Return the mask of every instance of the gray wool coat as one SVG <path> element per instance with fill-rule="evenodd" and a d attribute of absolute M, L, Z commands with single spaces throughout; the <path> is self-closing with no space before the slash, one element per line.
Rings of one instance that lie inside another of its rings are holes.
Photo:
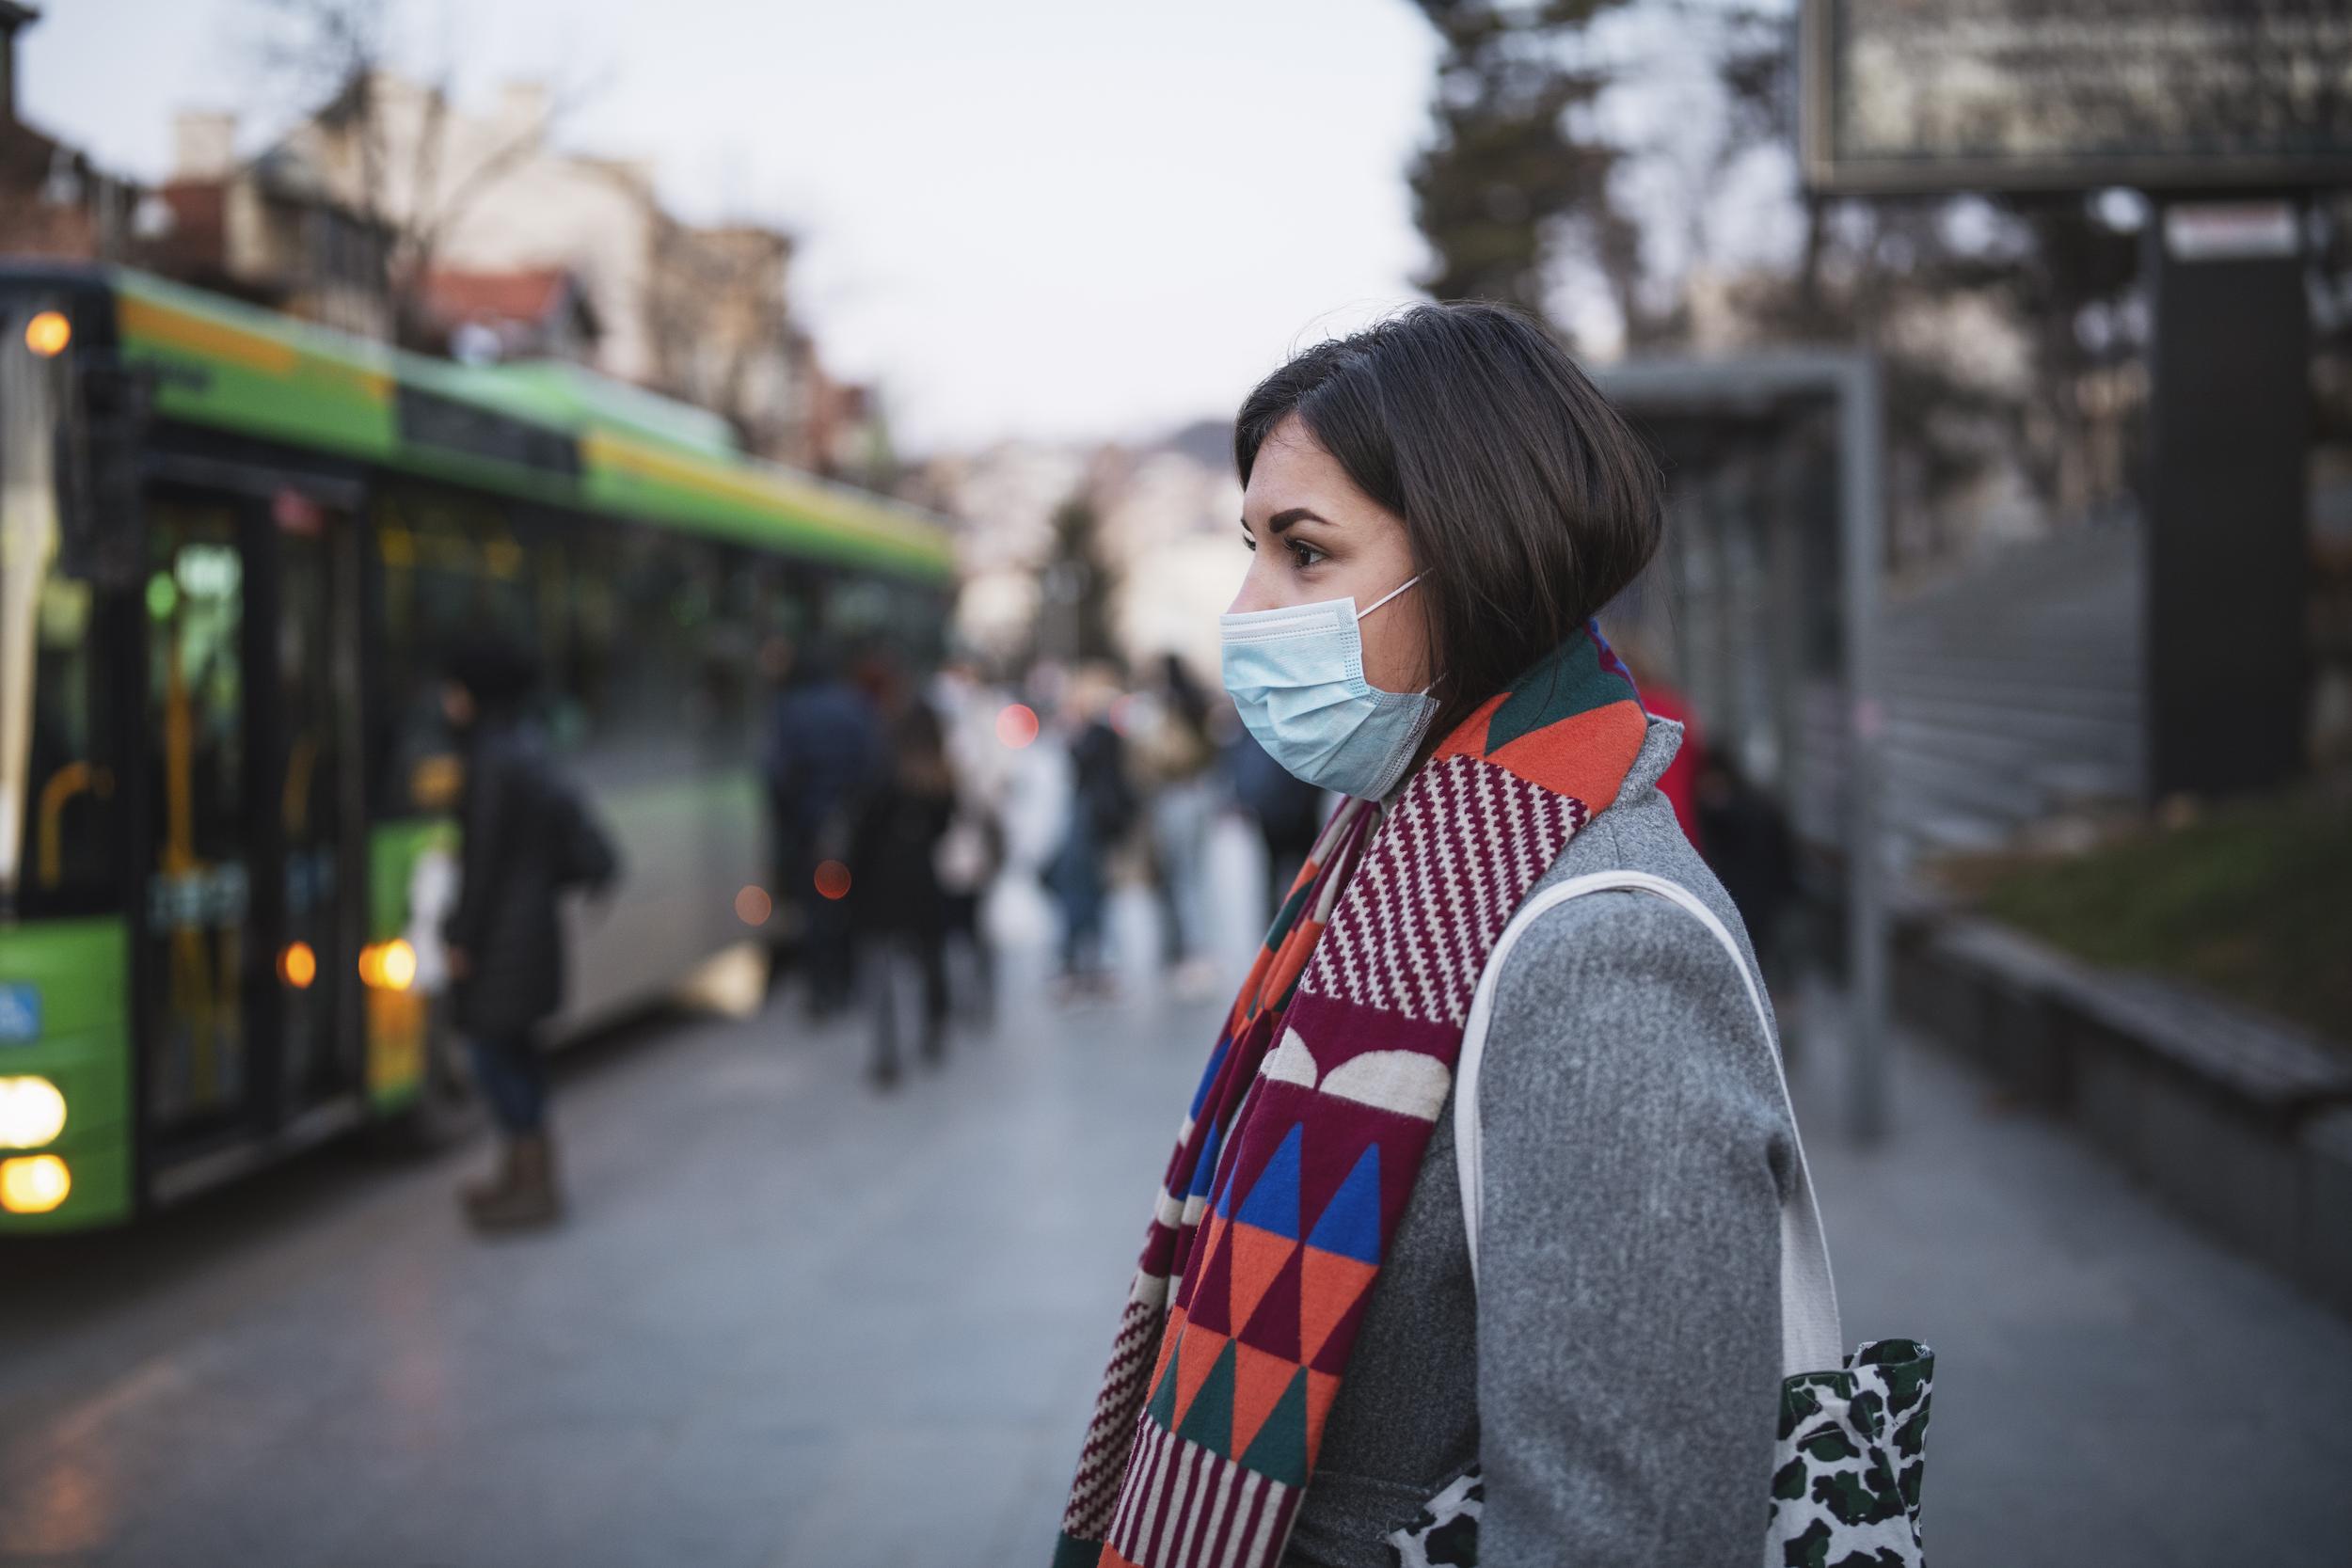
<path fill-rule="evenodd" d="M 1755 1568 L 1763 1551 L 1780 1378 L 1779 1208 L 1795 1196 L 1792 1136 L 1768 1040 L 1722 946 L 1692 915 L 1657 897 L 1614 891 L 1571 899 L 1536 919 L 1499 974 L 1480 1091 L 1484 1135 L 1483 1289 L 1471 1288 L 1448 1100 L 1375 1286 L 1283 1561 L 1285 1568 L 1386 1568 L 1396 1560 L 1384 1539 L 1475 1459 L 1486 1475 L 1479 1561 L 1495 1567 Z M 1691 846 L 1656 783 L 1680 745 L 1680 725 L 1656 719 L 1616 800 L 1576 834 L 1536 887 L 1597 870 L 1630 867 L 1674 879 L 1696 894 L 1753 953 L 1730 900 Z"/>

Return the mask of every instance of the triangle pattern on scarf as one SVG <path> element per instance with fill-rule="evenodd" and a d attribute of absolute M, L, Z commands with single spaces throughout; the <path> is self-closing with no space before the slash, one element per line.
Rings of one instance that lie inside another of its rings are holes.
<path fill-rule="evenodd" d="M 1228 1340 L 1217 1353 L 1204 1381 L 1195 1392 L 1180 1418 L 1179 1437 L 1223 1454 L 1231 1451 L 1233 1426 L 1235 1382 L 1235 1347 Z"/>
<path fill-rule="evenodd" d="M 1245 1452 L 1259 1434 L 1279 1401 L 1299 1370 L 1295 1359 L 1259 1350 L 1245 1340 L 1235 1341 L 1235 1377 L 1232 1453 Z"/>
<path fill-rule="evenodd" d="M 1243 1465 L 1293 1488 L 1305 1485 L 1308 1466 L 1306 1386 L 1307 1373 L 1303 1369 L 1295 1370 L 1282 1394 L 1242 1456 Z"/>
<path fill-rule="evenodd" d="M 1164 1329 L 1150 1382 L 1155 1390 L 1165 1375 L 1179 1342 L 1185 1319 L 1184 1309 L 1181 1306 L 1172 1308 Z"/>
<path fill-rule="evenodd" d="M 1230 1342 L 1226 1336 L 1200 1328 L 1197 1324 L 1187 1326 L 1177 1352 L 1173 1378 L 1175 1392 L 1169 1425 L 1171 1430 L 1184 1421 L 1225 1345 Z"/>
<path fill-rule="evenodd" d="M 1359 1307 L 1364 1292 L 1377 1272 L 1377 1265 L 1310 1246 L 1304 1251 L 1301 1312 L 1301 1342 L 1308 1366 L 1325 1367 L 1322 1354 L 1339 1325 Z M 1326 1370 L 1341 1370 L 1340 1366 L 1326 1367 Z"/>
<path fill-rule="evenodd" d="M 1293 1245 L 1287 1258 L 1236 1337 L 1257 1349 L 1286 1356 L 1294 1366 L 1302 1360 L 1299 1336 L 1301 1288 L 1304 1248 Z"/>
<path fill-rule="evenodd" d="M 1175 1418 L 1177 1344 L 1181 1341 L 1178 1335 L 1169 1335 L 1164 1341 L 1161 1370 L 1152 1393 L 1146 1406 L 1146 1414 L 1162 1428 L 1172 1427 Z"/>
<path fill-rule="evenodd" d="M 1296 1241 L 1300 1236 L 1299 1203 L 1299 1170 L 1304 1124 L 1294 1123 L 1255 1181 L 1234 1218 L 1286 1240 Z"/>
<path fill-rule="evenodd" d="M 1199 1234 L 1188 1267 L 1195 1271 L 1185 1308 L 1192 1323 L 1221 1333 L 1231 1334 L 1235 1327 L 1231 1307 L 1232 1282 L 1231 1223 L 1220 1217 L 1211 1219 Z"/>
<path fill-rule="evenodd" d="M 1248 1324 L 1278 1275 L 1301 1249 L 1295 1240 L 1270 1234 L 1249 1224 L 1236 1222 L 1227 1230 L 1225 1254 L 1231 1258 L 1232 1281 L 1229 1322 L 1233 1325 Z"/>
<path fill-rule="evenodd" d="M 1240 1160 L 1240 1150 L 1236 1148 L 1232 1151 L 1234 1157 L 1227 1168 L 1223 1184 L 1219 1190 L 1212 1211 L 1220 1217 L 1230 1217 L 1232 1210 L 1234 1186 L 1239 1177 Z"/>
<path fill-rule="evenodd" d="M 1367 1147 L 1324 1210 L 1306 1240 L 1310 1246 L 1375 1265 L 1380 1260 L 1382 1242 L 1380 1224 L 1380 1147 L 1376 1142 Z"/>

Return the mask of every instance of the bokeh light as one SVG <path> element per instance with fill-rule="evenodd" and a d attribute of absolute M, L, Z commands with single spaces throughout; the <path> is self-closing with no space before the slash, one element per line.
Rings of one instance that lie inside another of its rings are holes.
<path fill-rule="evenodd" d="M 72 1190 L 71 1173 L 64 1161 L 52 1154 L 0 1161 L 0 1207 L 10 1212 L 31 1214 L 47 1212 L 60 1206 Z"/>
<path fill-rule="evenodd" d="M 63 1094 L 49 1079 L 36 1075 L 0 1079 L 0 1147 L 25 1148 L 39 1148 L 55 1140 L 63 1132 L 69 1111 Z"/>
<path fill-rule="evenodd" d="M 72 336 L 71 323 L 65 315 L 56 310 L 42 310 L 29 319 L 24 331 L 24 341 L 32 354 L 44 358 L 56 356 L 69 345 Z"/>
<path fill-rule="evenodd" d="M 1014 703 L 1002 709 L 997 717 L 995 729 L 998 739 L 1005 746 L 1017 750 L 1025 748 L 1035 741 L 1040 732 L 1040 723 L 1037 714 L 1025 705 Z"/>
<path fill-rule="evenodd" d="M 744 924 L 754 927 L 765 926 L 772 912 L 772 899 L 765 889 L 755 884 L 742 887 L 736 895 L 734 902 L 735 912 Z"/>
<path fill-rule="evenodd" d="M 822 896 L 830 900 L 838 900 L 846 896 L 850 890 L 851 880 L 850 870 L 843 863 L 829 860 L 822 863 L 816 868 L 814 879 L 815 890 Z"/>

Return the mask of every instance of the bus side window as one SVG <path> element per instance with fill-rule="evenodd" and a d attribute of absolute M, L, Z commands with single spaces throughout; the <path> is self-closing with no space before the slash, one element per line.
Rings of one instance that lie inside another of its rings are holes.
<path fill-rule="evenodd" d="M 465 640 L 486 632 L 512 640 L 527 649 L 539 647 L 540 614 L 531 552 L 501 508 L 478 499 L 422 487 L 404 487 L 379 499 L 374 519 L 382 599 L 384 712 L 378 721 L 374 777 L 376 813 L 390 818 L 453 810 L 457 779 L 457 746 L 441 709 L 440 688 L 448 658 Z"/>

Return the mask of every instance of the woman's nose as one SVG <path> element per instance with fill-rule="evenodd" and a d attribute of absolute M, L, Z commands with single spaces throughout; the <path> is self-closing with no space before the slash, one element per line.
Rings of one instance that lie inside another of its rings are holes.
<path fill-rule="evenodd" d="M 1227 613 L 1244 613 L 1280 607 L 1280 602 L 1272 590 L 1271 574 L 1261 569 L 1262 557 L 1253 557 L 1235 596 L 1228 608 Z"/>

